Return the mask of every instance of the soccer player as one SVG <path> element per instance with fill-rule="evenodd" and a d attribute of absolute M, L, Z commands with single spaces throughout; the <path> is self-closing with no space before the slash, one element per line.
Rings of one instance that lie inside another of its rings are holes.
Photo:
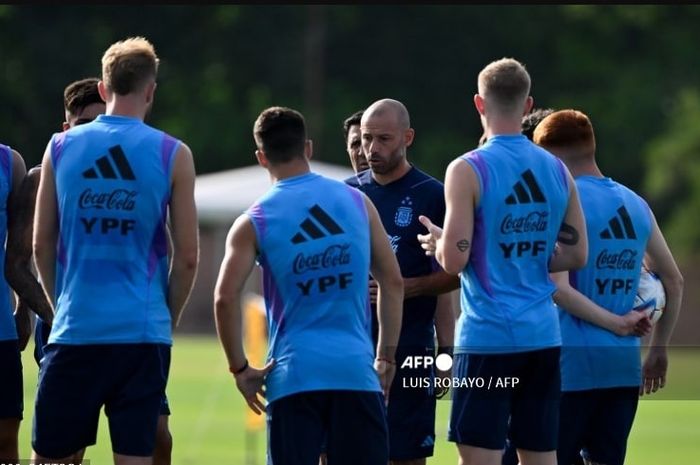
<path fill-rule="evenodd" d="M 9 249 L 6 260 L 7 278 L 19 296 L 20 302 L 17 309 L 33 309 L 37 315 L 34 337 L 35 341 L 34 357 L 38 365 L 43 355 L 43 347 L 47 344 L 53 318 L 53 311 L 38 281 L 31 271 L 33 223 L 36 197 L 41 173 L 41 165 L 37 165 L 28 171 L 13 204 L 17 210 L 16 221 L 11 221 L 8 227 L 8 240 L 17 246 Z M 64 121 L 62 125 L 64 131 L 79 125 L 90 122 L 105 111 L 105 104 L 98 91 L 99 78 L 86 78 L 70 83 L 64 90 Z M 168 425 L 169 407 L 164 392 L 156 437 L 156 445 L 154 453 L 154 465 L 169 465 L 171 460 L 172 440 Z M 77 461 L 81 461 L 84 453 L 84 448 L 73 458 Z"/>
<path fill-rule="evenodd" d="M 31 322 L 26 308 L 19 306 L 13 316 L 10 289 L 4 275 L 0 280 L 0 343 L 0 371 L 2 378 L 0 385 L 0 462 L 18 462 L 18 432 L 23 413 L 23 385 L 21 356 L 20 352 L 25 347 L 31 331 Z M 0 262 L 5 260 L 6 247 L 9 254 L 17 245 L 8 241 L 5 247 L 8 224 L 14 221 L 19 211 L 9 206 L 15 204 L 18 191 L 26 170 L 23 159 L 18 152 L 5 145 L 0 144 L 0 239 L 3 245 L 0 249 Z"/>
<path fill-rule="evenodd" d="M 42 361 L 36 403 L 32 445 L 35 459 L 62 461 L 95 441 L 99 409 L 104 405 L 108 418 L 115 464 L 152 464 L 156 429 L 169 369 L 171 335 L 192 289 L 198 263 L 198 232 L 193 190 L 195 174 L 191 151 L 184 143 L 142 122 L 154 100 L 158 60 L 152 45 L 144 38 L 131 38 L 111 45 L 102 57 L 102 79 L 97 86 L 106 106 L 106 114 L 98 116 L 94 121 L 53 136 L 43 157 L 34 233 L 34 251 L 42 286 L 55 307 L 55 318 Z M 172 238 L 172 263 L 168 274 L 168 248 L 165 220 L 170 215 Z M 66 427 L 64 418 L 71 418 L 71 427 Z"/>
<path fill-rule="evenodd" d="M 557 312 L 551 297 L 555 289 L 549 277 L 549 271 L 561 271 L 583 266 L 586 262 L 587 244 L 586 232 L 576 187 L 570 174 L 561 161 L 528 140 L 521 132 L 521 119 L 532 107 L 529 75 L 523 65 L 514 59 L 506 58 L 489 63 L 478 75 L 478 94 L 473 98 L 488 140 L 483 146 L 456 159 L 447 167 L 445 183 L 446 210 L 444 231 L 425 217 L 420 217 L 430 232 L 420 238 L 427 254 L 434 254 L 447 273 L 461 274 L 461 314 L 457 323 L 453 372 L 456 379 L 490 379 L 494 384 L 483 388 L 461 385 L 453 389 L 453 400 L 448 438 L 457 444 L 461 464 L 500 464 L 510 419 L 510 434 L 522 464 L 556 464 L 557 429 L 560 388 L 559 356 L 561 341 Z"/>
<path fill-rule="evenodd" d="M 407 148 L 413 143 L 414 131 L 410 125 L 409 113 L 401 102 L 389 98 L 373 102 L 364 112 L 361 121 L 362 150 L 371 168 L 346 181 L 365 193 L 375 205 L 389 237 L 404 278 L 404 295 L 402 328 L 396 355 L 399 367 L 408 356 L 435 355 L 434 339 L 436 332 L 440 351 L 451 352 L 455 318 L 448 292 L 458 287 L 458 279 L 445 273 L 433 259 L 425 256 L 416 236 L 426 231 L 418 220 L 419 215 L 428 215 L 440 222 L 444 215 L 444 189 L 440 182 L 418 169 L 407 160 Z M 404 387 L 403 378 L 431 378 L 435 376 L 433 368 L 399 368 L 388 408 L 388 417 L 391 461 L 395 464 L 408 465 L 422 465 L 433 452 L 435 436 L 435 422 L 436 392 L 430 387 Z M 372 282 L 370 288 L 373 300 L 376 287 Z M 438 299 L 442 303 L 436 311 Z"/>
<path fill-rule="evenodd" d="M 562 337 L 561 371 L 562 383 L 558 455 L 559 464 L 568 465 L 576 460 L 581 449 L 587 464 L 621 465 L 625 462 L 626 445 L 635 415 L 639 394 L 653 392 L 665 384 L 668 343 L 680 309 L 683 286 L 682 276 L 647 203 L 631 190 L 603 175 L 595 160 L 596 143 L 592 124 L 586 114 L 573 110 L 563 110 L 552 113 L 537 126 L 534 133 L 534 141 L 560 158 L 567 166 L 574 177 L 580 194 L 589 241 L 589 257 L 585 267 L 574 272 L 556 274 L 557 290 L 555 300 L 559 306 Z M 650 349 L 642 371 L 640 352 L 640 339 L 634 335 L 639 324 L 650 325 L 644 313 L 632 310 L 645 253 L 649 267 L 660 275 L 667 295 L 667 304 L 664 315 L 653 331 Z"/>
<path fill-rule="evenodd" d="M 375 208 L 363 194 L 344 184 L 310 172 L 308 161 L 312 153 L 312 144 L 306 137 L 304 117 L 293 109 L 273 107 L 262 111 L 254 125 L 257 163 L 269 171 L 274 183 L 271 189 L 235 221 L 227 237 L 226 251 L 215 288 L 215 312 L 218 334 L 239 391 L 254 412 L 268 411 L 268 459 L 272 465 L 317 465 L 324 440 L 329 464 L 386 465 L 388 448 L 384 403 L 392 380 L 396 366 L 394 354 L 400 330 L 403 285 L 398 266 Z M 270 360 L 264 368 L 258 369 L 248 365 L 242 344 L 241 297 L 244 284 L 257 260 L 262 269 L 270 337 Z M 375 359 L 369 334 L 368 275 L 371 271 L 379 284 L 379 340 Z M 263 393 L 263 383 L 267 407 L 258 396 Z"/>
<path fill-rule="evenodd" d="M 353 169 L 355 173 L 359 173 L 369 168 L 369 166 L 362 150 L 362 146 L 360 126 L 363 111 L 357 111 L 346 119 L 343 121 L 343 129 L 347 152 Z"/>

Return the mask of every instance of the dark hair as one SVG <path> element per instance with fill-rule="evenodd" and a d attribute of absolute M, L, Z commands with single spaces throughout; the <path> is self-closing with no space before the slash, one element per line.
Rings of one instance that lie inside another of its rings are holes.
<path fill-rule="evenodd" d="M 344 138 L 347 143 L 348 134 L 351 127 L 356 125 L 360 125 L 362 116 L 365 110 L 361 110 L 354 113 L 343 121 Z"/>
<path fill-rule="evenodd" d="M 554 112 L 554 109 L 549 108 L 545 109 L 539 108 L 538 109 L 534 109 L 527 115 L 523 116 L 521 124 L 522 132 L 528 139 L 532 141 L 535 129 L 539 124 L 542 120 Z"/>
<path fill-rule="evenodd" d="M 97 85 L 99 81 L 97 78 L 87 78 L 73 82 L 66 87 L 64 91 L 64 107 L 67 112 L 73 115 L 79 114 L 83 109 L 92 104 L 97 103 L 104 103 L 98 91 Z"/>
<path fill-rule="evenodd" d="M 263 151 L 270 163 L 286 163 L 298 157 L 303 157 L 306 138 L 306 130 L 304 117 L 298 112 L 292 109 L 284 107 L 270 107 L 260 113 L 254 124 L 253 134 L 257 147 Z"/>

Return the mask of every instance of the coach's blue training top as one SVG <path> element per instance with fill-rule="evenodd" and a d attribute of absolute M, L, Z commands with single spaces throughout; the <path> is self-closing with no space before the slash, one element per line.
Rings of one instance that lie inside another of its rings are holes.
<path fill-rule="evenodd" d="M 445 212 L 444 188 L 443 184 L 414 166 L 401 178 L 385 185 L 376 182 L 368 169 L 345 181 L 361 190 L 370 198 L 377 209 L 400 267 L 403 278 L 409 278 L 428 275 L 440 268 L 432 257 L 427 257 L 417 238 L 417 234 L 427 234 L 427 229 L 417 220 L 420 215 L 428 216 L 436 225 L 442 226 Z M 434 319 L 437 300 L 437 296 L 418 296 L 404 300 L 402 322 L 398 353 L 400 358 L 403 348 L 434 348 Z M 377 340 L 378 328 L 376 311 L 372 311 L 372 329 L 374 340 Z"/>
<path fill-rule="evenodd" d="M 651 230 L 651 219 L 649 207 L 638 195 L 624 186 L 608 178 L 581 176 L 576 178 L 587 226 L 589 250 L 588 261 L 584 269 L 569 272 L 571 285 L 600 306 L 619 315 L 629 312 L 633 307 L 639 281 L 640 269 Z M 625 386 L 639 386 L 641 378 L 640 353 L 640 339 L 634 336 L 620 337 L 605 329 L 582 320 L 560 308 L 560 320 L 563 344 L 561 358 L 562 389 L 566 391 Z"/>
<path fill-rule="evenodd" d="M 276 364 L 266 379 L 266 397 L 269 402 L 299 392 L 322 390 L 381 391 L 373 364 L 373 350 L 368 331 L 369 314 L 367 277 L 370 265 L 370 237 L 369 222 L 363 198 L 359 192 L 340 182 L 331 180 L 314 173 L 308 173 L 279 181 L 246 212 L 255 228 L 258 247 L 258 261 L 262 269 L 270 339 L 268 358 L 275 358 Z"/>
<path fill-rule="evenodd" d="M 475 211 L 473 237 L 469 262 L 461 274 L 461 313 L 457 323 L 455 342 L 455 353 L 511 353 L 559 346 L 561 342 L 557 313 L 551 297 L 555 287 L 549 277 L 548 266 L 568 203 L 569 191 L 566 168 L 558 159 L 522 135 L 499 135 L 490 138 L 485 145 L 461 157 L 471 165 L 478 177 L 481 196 Z"/>
<path fill-rule="evenodd" d="M 56 316 L 48 343 L 81 344 L 122 343 L 171 343 L 171 320 L 167 300 L 167 241 L 165 224 L 171 189 L 171 172 L 179 141 L 137 119 L 111 115 L 100 115 L 94 121 L 54 135 L 50 142 L 51 159 L 55 175 L 60 229 L 57 251 L 56 284 Z"/>
<path fill-rule="evenodd" d="M 12 176 L 13 156 L 10 148 L 4 145 L 0 144 L 0 245 L 0 263 L 5 263 L 5 246 L 7 234 L 7 225 L 8 217 L 7 215 L 9 195 L 12 188 Z M 17 339 L 17 335 L 14 321 L 12 305 L 10 298 L 9 287 L 5 278 L 4 273 L 0 274 L 0 340 L 13 340 Z"/>

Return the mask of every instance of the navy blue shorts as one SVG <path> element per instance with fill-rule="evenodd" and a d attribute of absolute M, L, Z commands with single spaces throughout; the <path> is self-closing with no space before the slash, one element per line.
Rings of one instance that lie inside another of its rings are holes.
<path fill-rule="evenodd" d="M 34 334 L 35 347 L 34 350 L 34 358 L 38 366 L 41 366 L 41 360 L 44 355 L 44 349 L 48 342 L 51 326 L 44 322 L 41 318 L 37 316 Z M 160 415 L 170 415 L 171 413 L 167 397 L 163 391 L 161 403 Z"/>
<path fill-rule="evenodd" d="M 637 411 L 639 387 L 619 387 L 611 388 L 564 392 L 561 398 L 559 444 L 557 453 L 558 463 L 567 465 L 576 461 L 581 450 L 586 458 L 594 462 L 609 465 L 622 465 L 625 459 L 627 440 Z"/>
<path fill-rule="evenodd" d="M 0 373 L 2 373 L 2 381 L 0 381 L 0 419 L 4 419 L 13 418 L 22 419 L 23 415 L 23 378 L 21 356 L 17 339 L 0 341 Z"/>
<path fill-rule="evenodd" d="M 503 354 L 456 354 L 454 358 L 453 377 L 459 380 L 458 385 L 452 387 L 452 405 L 448 439 L 459 444 L 495 450 L 504 450 L 507 435 L 515 448 L 541 452 L 554 451 L 557 446 L 560 392 L 559 347 L 526 352 Z M 517 384 L 511 385 L 516 378 Z"/>
<path fill-rule="evenodd" d="M 318 465 L 322 446 L 325 440 L 328 465 L 386 465 L 388 461 L 388 444 L 386 418 L 383 396 L 380 392 L 334 390 L 325 390 L 297 393 L 271 402 L 267 407 L 268 451 L 268 465 Z"/>
<path fill-rule="evenodd" d="M 434 376 L 433 367 L 407 368 L 401 368 L 407 355 L 434 355 L 434 349 L 421 348 L 407 351 L 403 349 L 396 357 L 397 371 L 391 386 L 387 411 L 387 417 L 389 436 L 390 460 L 409 460 L 429 457 L 433 455 L 435 439 L 435 421 L 436 399 L 432 385 L 432 381 L 426 386 L 424 382 L 427 379 L 432 380 Z"/>
<path fill-rule="evenodd" d="M 33 449 L 39 454 L 47 458 L 62 458 L 95 443 L 100 409 L 104 405 L 109 425 L 113 452 L 118 454 L 144 457 L 153 455 L 157 422 L 167 381 L 170 359 L 170 346 L 163 344 L 123 344 L 77 345 L 50 344 L 46 346 L 39 374 L 39 381 L 36 398 L 32 442 Z"/>

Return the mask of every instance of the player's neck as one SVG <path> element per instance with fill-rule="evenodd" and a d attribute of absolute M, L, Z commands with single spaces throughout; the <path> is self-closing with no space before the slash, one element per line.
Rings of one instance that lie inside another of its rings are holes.
<path fill-rule="evenodd" d="M 485 123 L 484 130 L 488 137 L 503 135 L 520 135 L 522 130 L 520 119 L 500 118 L 488 118 Z"/>
<path fill-rule="evenodd" d="M 139 119 L 143 121 L 147 112 L 147 107 L 145 107 L 141 101 L 136 101 L 126 96 L 115 98 L 106 104 L 106 115 L 110 115 L 128 117 Z"/>
<path fill-rule="evenodd" d="M 390 172 L 382 174 L 379 174 L 372 171 L 372 177 L 377 183 L 381 185 L 385 185 L 395 181 L 403 177 L 410 171 L 411 167 L 410 163 L 404 158 L 403 162 Z"/>
<path fill-rule="evenodd" d="M 584 176 L 589 176 L 601 178 L 605 176 L 603 174 L 601 171 L 595 162 L 596 161 L 584 161 L 580 162 L 574 162 L 566 164 L 573 177 Z"/>
<path fill-rule="evenodd" d="M 303 175 L 310 172 L 310 167 L 308 161 L 304 158 L 291 161 L 290 162 L 276 165 L 272 165 L 268 168 L 272 182 L 274 183 L 285 179 Z"/>

